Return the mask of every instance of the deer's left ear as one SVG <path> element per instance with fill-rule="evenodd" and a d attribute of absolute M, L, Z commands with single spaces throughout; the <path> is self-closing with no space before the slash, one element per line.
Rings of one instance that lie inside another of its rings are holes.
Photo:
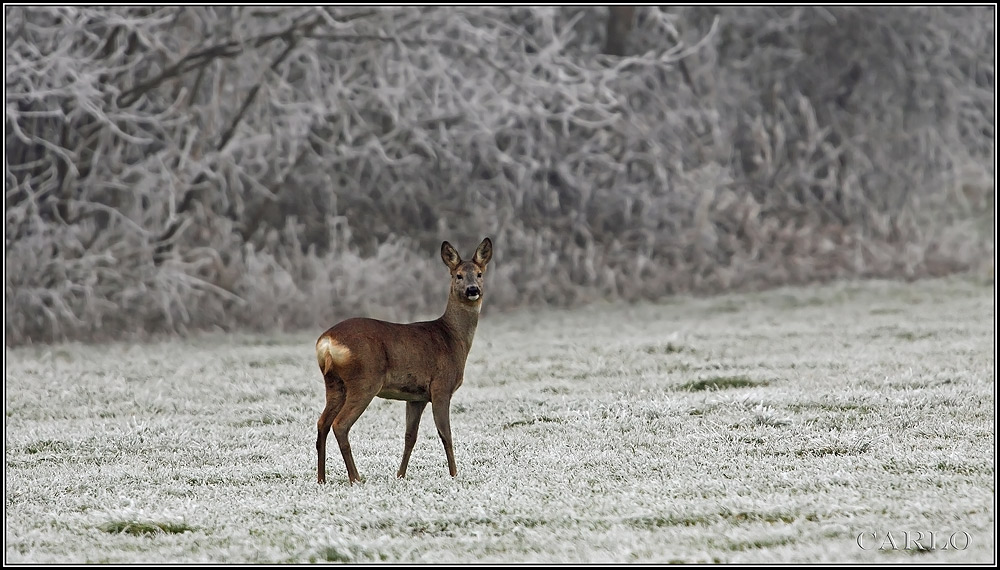
<path fill-rule="evenodd" d="M 441 255 L 444 262 L 449 268 L 453 270 L 461 264 L 462 260 L 457 250 L 448 242 L 444 241 L 441 247 Z"/>
<path fill-rule="evenodd" d="M 493 253 L 493 248 L 491 238 L 486 237 L 477 248 L 473 260 L 477 265 L 484 266 L 491 260 Z"/>

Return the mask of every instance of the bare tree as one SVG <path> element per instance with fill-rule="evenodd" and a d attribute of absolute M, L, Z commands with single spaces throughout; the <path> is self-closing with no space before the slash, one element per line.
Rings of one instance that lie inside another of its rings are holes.
<path fill-rule="evenodd" d="M 993 200 L 994 7 L 609 8 L 607 21 L 590 7 L 436 8 L 197 6 L 88 7 L 7 6 L 6 15 L 5 246 L 8 343 L 174 332 L 207 327 L 254 328 L 318 326 L 348 313 L 403 319 L 438 307 L 437 267 L 426 260 L 442 239 L 474 240 L 454 219 L 495 237 L 498 269 L 491 284 L 494 304 L 576 303 L 599 297 L 640 299 L 687 290 L 710 291 L 812 281 L 842 276 L 917 276 L 966 269 L 993 252 L 992 240 L 979 233 Z M 412 267 L 408 280 L 388 279 L 370 268 L 389 263 Z M 367 294 L 399 300 L 391 309 Z"/>

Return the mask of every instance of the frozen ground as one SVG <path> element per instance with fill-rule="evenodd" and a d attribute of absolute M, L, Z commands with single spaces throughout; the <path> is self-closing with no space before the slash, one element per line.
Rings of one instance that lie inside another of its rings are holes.
<path fill-rule="evenodd" d="M 156 344 L 64 345 L 6 349 L 5 493 L 6 562 L 453 562 L 768 562 L 995 562 L 995 284 L 963 278 L 914 283 L 868 282 L 636 305 L 603 305 L 575 311 L 543 310 L 506 313 L 488 306 L 470 354 L 465 383 L 453 399 L 452 422 L 459 476 L 451 479 L 428 411 L 405 481 L 394 478 L 403 446 L 404 403 L 376 399 L 351 432 L 354 454 L 365 483 L 350 487 L 334 438 L 330 437 L 327 486 L 315 484 L 315 423 L 324 401 L 312 344 L 321 331 L 266 337 L 218 334 Z"/>

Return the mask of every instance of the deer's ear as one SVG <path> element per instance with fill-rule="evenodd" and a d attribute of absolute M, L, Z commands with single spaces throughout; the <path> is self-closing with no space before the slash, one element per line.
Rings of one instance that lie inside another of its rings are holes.
<path fill-rule="evenodd" d="M 486 237 L 477 248 L 473 260 L 478 266 L 484 266 L 491 260 L 493 253 L 493 249 L 492 242 L 489 237 Z"/>
<path fill-rule="evenodd" d="M 459 266 L 463 262 L 457 250 L 448 242 L 444 241 L 441 247 L 441 255 L 444 262 L 449 268 L 453 270 Z"/>

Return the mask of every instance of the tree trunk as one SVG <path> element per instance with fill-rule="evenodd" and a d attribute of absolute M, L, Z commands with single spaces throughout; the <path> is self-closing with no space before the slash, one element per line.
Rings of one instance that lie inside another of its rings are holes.
<path fill-rule="evenodd" d="M 625 55 L 625 51 L 628 35 L 632 27 L 635 8 L 634 6 L 609 6 L 609 13 L 604 54 L 620 56 Z"/>

